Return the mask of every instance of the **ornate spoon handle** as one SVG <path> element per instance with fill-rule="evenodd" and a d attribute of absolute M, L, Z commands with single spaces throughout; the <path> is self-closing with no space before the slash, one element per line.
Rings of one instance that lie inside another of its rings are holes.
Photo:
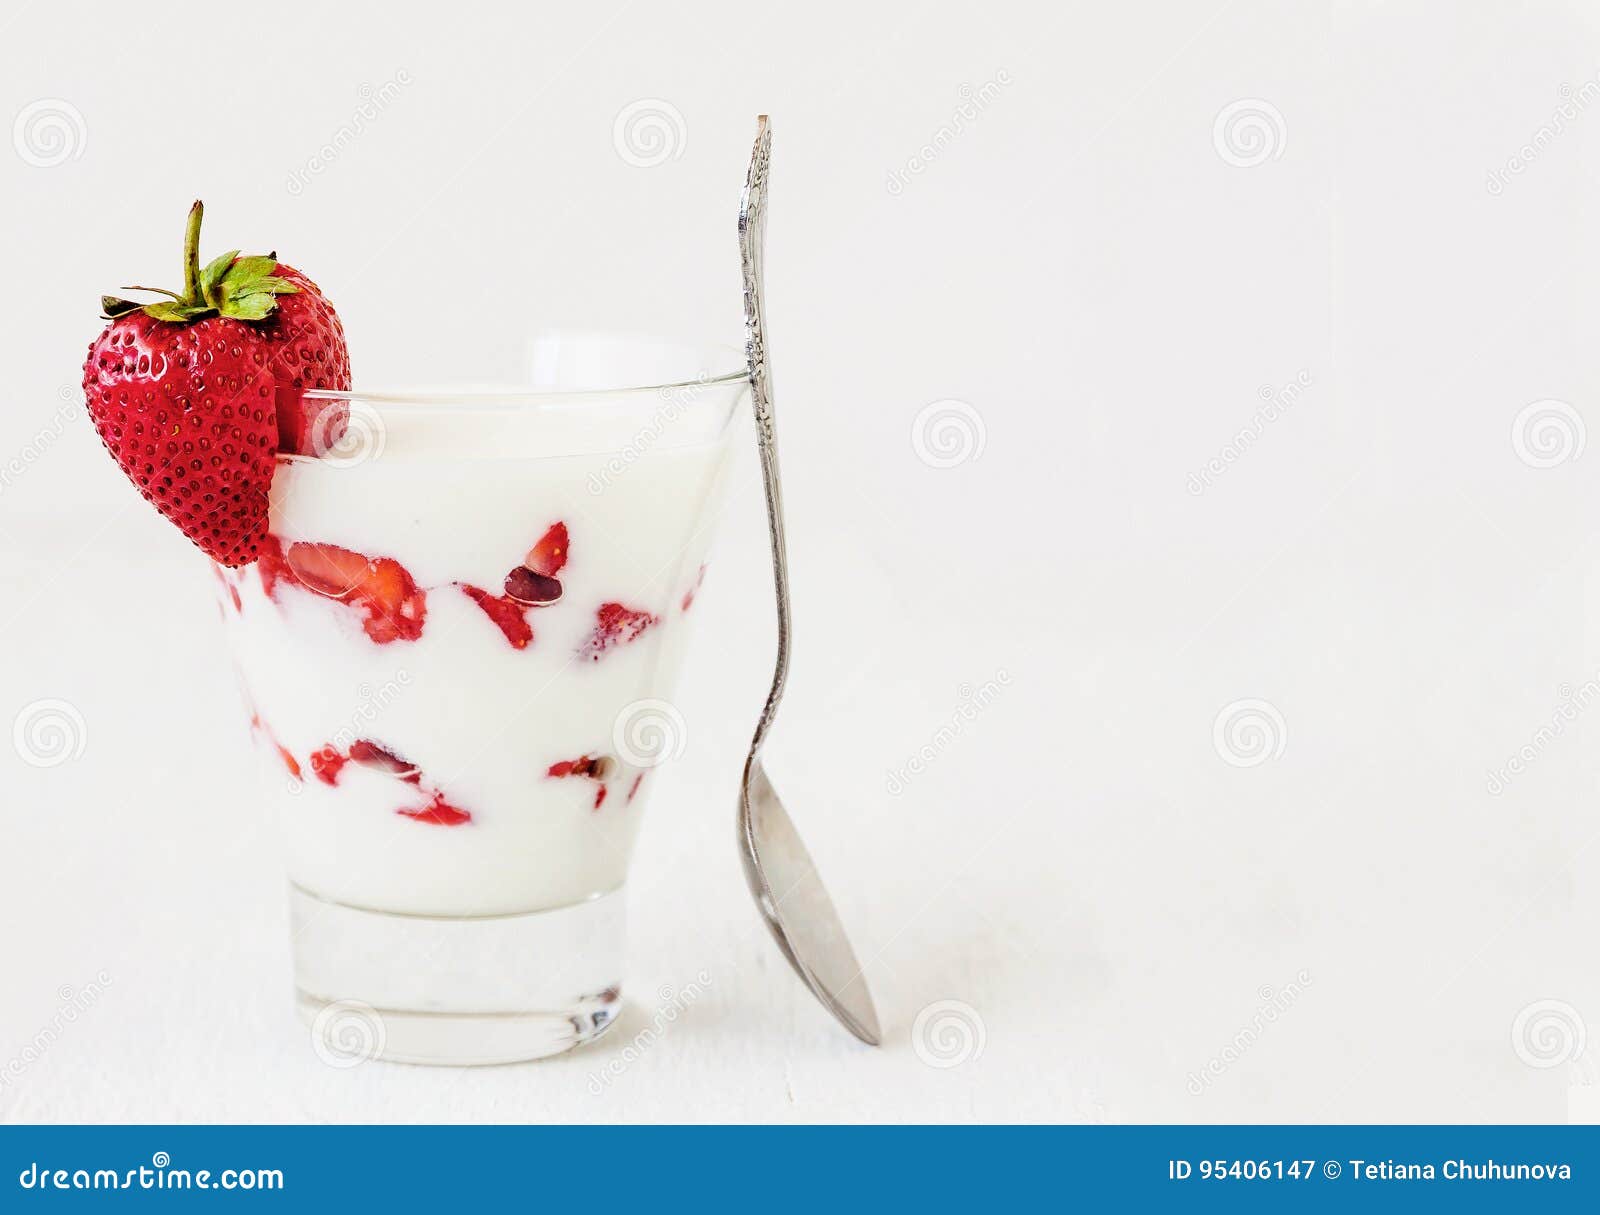
<path fill-rule="evenodd" d="M 765 493 L 777 606 L 778 648 L 773 682 L 753 737 L 752 753 L 761 748 L 783 694 L 789 667 L 791 627 L 791 610 L 785 533 L 772 401 L 771 378 L 764 324 L 764 287 L 763 272 L 766 199 L 771 147 L 771 128 L 764 114 L 758 118 L 758 130 L 740 208 L 739 227 L 742 260 L 747 362 Z"/>

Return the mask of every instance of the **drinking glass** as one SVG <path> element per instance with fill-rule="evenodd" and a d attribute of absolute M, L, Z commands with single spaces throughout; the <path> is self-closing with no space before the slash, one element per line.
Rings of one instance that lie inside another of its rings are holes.
<path fill-rule="evenodd" d="M 682 752 L 685 723 L 670 701 L 725 484 L 732 431 L 749 388 L 736 354 L 708 357 L 640 339 L 549 339 L 534 346 L 537 392 L 306 393 L 296 404 L 310 421 L 314 455 L 281 455 L 270 509 L 271 539 L 255 566 L 217 570 L 223 616 L 287 859 L 297 1006 L 324 1058 L 461 1064 L 505 1062 L 555 1054 L 600 1035 L 619 1011 L 624 933 L 623 890 L 636 831 L 660 764 Z"/>

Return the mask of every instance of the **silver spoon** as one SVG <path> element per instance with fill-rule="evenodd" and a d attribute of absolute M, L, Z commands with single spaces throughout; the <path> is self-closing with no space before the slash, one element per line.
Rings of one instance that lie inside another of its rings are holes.
<path fill-rule="evenodd" d="M 818 999 L 854 1036 L 871 1045 L 880 1045 L 881 1036 L 871 995 L 841 922 L 804 845 L 761 764 L 760 754 L 784 691 L 789 665 L 791 617 L 784 526 L 764 325 L 763 248 L 771 133 L 766 115 L 758 118 L 758 131 L 739 214 L 747 358 L 765 492 L 777 603 L 778 649 L 774 679 L 752 740 L 743 775 L 738 817 L 738 831 L 744 870 L 751 892 L 782 953 Z"/>

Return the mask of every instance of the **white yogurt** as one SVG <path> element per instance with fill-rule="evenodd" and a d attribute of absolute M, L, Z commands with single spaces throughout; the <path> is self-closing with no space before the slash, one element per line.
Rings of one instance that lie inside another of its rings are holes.
<path fill-rule="evenodd" d="M 718 382 L 666 393 L 422 405 L 373 399 L 355 402 L 350 459 L 285 459 L 274 481 L 271 530 L 284 546 L 305 541 L 398 561 L 424 591 L 426 610 L 419 637 L 377 644 L 364 632 L 359 608 L 282 579 L 269 596 L 259 567 L 224 572 L 223 606 L 242 683 L 257 716 L 268 798 L 283 822 L 290 879 L 321 898 L 368 909 L 425 915 L 499 915 L 564 906 L 621 886 L 658 755 L 671 754 L 683 727 L 668 702 L 695 611 L 686 605 L 700 579 L 726 479 L 732 420 L 746 397 L 742 382 Z M 559 602 L 522 611 L 534 639 L 520 650 L 459 585 L 467 582 L 495 596 L 535 542 L 559 521 L 569 534 Z M 330 746 L 342 757 L 359 741 L 371 742 L 420 768 L 419 782 L 346 761 L 330 784 L 313 769 L 312 754 Z M 589 653 L 601 605 L 613 602 L 655 618 L 635 638 Z M 435 794 L 471 820 L 451 825 L 402 813 L 424 811 Z M 583 758 L 603 763 L 590 775 L 550 776 L 551 766 Z"/>

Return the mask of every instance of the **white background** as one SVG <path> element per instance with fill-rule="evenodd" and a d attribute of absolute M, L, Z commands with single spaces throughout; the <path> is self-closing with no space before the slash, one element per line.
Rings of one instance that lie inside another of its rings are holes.
<path fill-rule="evenodd" d="M 413 4 L 65 5 L 8 2 L 0 16 L 0 125 L 26 120 L 0 155 L 0 460 L 19 460 L 0 489 L 0 727 L 40 699 L 66 700 L 83 723 L 64 762 L 42 769 L 0 739 L 0 1073 L 0 1118 L 11 1120 L 1561 1120 L 1600 1050 L 1596 934 L 1595 713 L 1560 708 L 1600 695 L 1600 633 L 1588 627 L 1600 501 L 1599 13 L 1579 2 L 866 6 Z M 770 594 L 753 457 L 728 508 L 682 697 L 691 746 L 659 783 L 635 868 L 629 1014 L 596 1047 L 538 1065 L 467 1072 L 321 1064 L 291 1013 L 283 891 L 202 561 L 119 477 L 74 400 L 99 294 L 129 282 L 175 283 L 184 210 L 206 199 L 209 250 L 274 248 L 323 284 L 346 320 L 358 386 L 514 379 L 530 332 L 552 323 L 739 340 L 735 207 L 758 111 L 776 126 L 768 280 L 797 599 L 798 663 L 770 763 L 867 960 L 888 1040 L 876 1053 L 847 1040 L 790 977 L 747 902 L 732 841 L 736 774 L 771 664 Z M 706 971 L 708 993 L 632 1060 L 660 990 Z M 662 163 L 614 136 L 618 116 L 638 102 L 666 119 Z M 1215 730 L 1239 700 L 1266 701 L 1264 750 Z M 920 411 L 949 399 L 967 406 L 941 468 Z M 916 1033 L 918 1012 L 939 1001 L 964 1002 L 967 1038 Z M 382 113 L 329 158 L 318 151 L 389 81 Z M 1253 425 L 1257 437 L 1195 494 L 1189 479 Z M 1258 427 L 1251 418 L 1298 377 L 1298 401 Z M 965 692 L 1006 681 L 973 721 L 959 717 Z M 1495 794 L 1489 776 L 1525 746 L 1532 759 Z M 987 83 L 982 112 L 923 153 Z M 1531 403 L 1555 400 L 1550 427 L 1517 421 Z M 929 750 L 897 796 L 887 776 Z"/>

